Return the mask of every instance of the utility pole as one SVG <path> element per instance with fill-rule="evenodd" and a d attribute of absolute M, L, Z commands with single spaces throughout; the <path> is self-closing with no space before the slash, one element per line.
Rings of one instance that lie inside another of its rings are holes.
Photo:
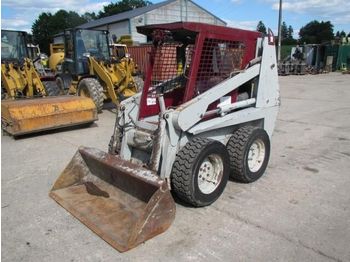
<path fill-rule="evenodd" d="M 278 48 L 277 61 L 279 62 L 281 58 L 281 31 L 282 15 L 282 0 L 280 0 L 279 3 L 279 12 L 278 29 Z"/>

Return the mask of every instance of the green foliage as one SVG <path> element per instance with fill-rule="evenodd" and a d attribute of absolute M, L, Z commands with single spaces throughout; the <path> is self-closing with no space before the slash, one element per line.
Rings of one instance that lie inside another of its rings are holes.
<path fill-rule="evenodd" d="M 75 27 L 87 22 L 87 19 L 81 16 L 77 13 L 72 11 L 58 10 L 53 16 L 50 12 L 46 13 L 41 13 L 35 21 L 32 26 L 33 38 L 35 43 L 39 44 L 41 50 L 45 53 L 49 54 L 49 45 L 53 40 L 53 36 L 58 33 L 62 32 L 64 29 L 71 28 Z"/>
<path fill-rule="evenodd" d="M 319 22 L 315 20 L 310 22 L 300 29 L 299 35 L 300 37 L 300 41 L 301 43 L 312 44 L 319 44 L 328 41 L 332 40 L 334 38 L 333 27 L 333 26 L 330 21 L 324 22 L 325 21 Z"/>
<path fill-rule="evenodd" d="M 342 30 L 340 33 L 340 37 L 346 37 L 346 35 L 345 31 Z"/>
<path fill-rule="evenodd" d="M 48 41 L 50 41 L 52 34 L 49 24 L 52 19 L 52 14 L 50 13 L 41 13 L 38 18 L 34 23 L 32 26 L 33 39 L 35 43 L 39 44 L 41 51 L 45 53 L 48 53 L 49 43 Z"/>
<path fill-rule="evenodd" d="M 98 18 L 106 17 L 109 16 L 127 11 L 153 4 L 149 1 L 145 0 L 123 0 L 113 3 L 111 1 L 111 3 L 105 6 L 103 6 L 103 10 L 98 13 Z"/>
<path fill-rule="evenodd" d="M 289 25 L 287 34 L 287 38 L 288 38 L 292 39 L 293 37 L 293 33 L 294 31 L 292 26 L 290 25 Z"/>
<path fill-rule="evenodd" d="M 267 34 L 267 32 L 266 27 L 262 21 L 259 21 L 259 22 L 256 28 L 257 31 L 263 33 L 263 34 Z"/>
<path fill-rule="evenodd" d="M 283 40 L 288 38 L 288 28 L 286 23 L 284 22 L 282 22 L 281 29 L 281 36 L 282 42 Z"/>
<path fill-rule="evenodd" d="M 95 12 L 89 13 L 90 12 L 85 12 L 81 17 L 87 21 L 88 22 L 92 21 L 97 19 L 97 16 Z"/>
<path fill-rule="evenodd" d="M 299 42 L 295 39 L 293 38 L 286 38 L 288 39 L 283 39 L 285 40 L 281 41 L 281 44 L 286 45 L 295 45 Z"/>
<path fill-rule="evenodd" d="M 53 14 L 49 12 L 45 13 L 46 12 L 41 13 L 35 21 L 32 26 L 33 37 L 34 41 L 38 44 L 43 52 L 48 53 L 49 51 L 49 45 L 53 40 L 53 36 L 61 32 L 65 29 L 75 27 L 87 22 L 100 18 L 131 10 L 137 8 L 153 4 L 149 1 L 145 0 L 121 0 L 114 3 L 110 3 L 102 8 L 104 9 L 97 14 L 94 12 L 91 13 L 87 12 L 80 16 L 78 13 L 71 11 L 60 10 Z"/>
<path fill-rule="evenodd" d="M 281 44 L 284 45 L 293 45 L 297 43 L 297 41 L 298 40 L 294 39 L 293 34 L 294 31 L 292 26 L 291 25 L 287 26 L 286 22 L 283 22 L 281 25 Z"/>
<path fill-rule="evenodd" d="M 293 44 L 291 45 L 282 45 L 281 48 L 281 60 L 283 60 L 287 58 L 291 53 L 292 48 L 296 46 Z"/>

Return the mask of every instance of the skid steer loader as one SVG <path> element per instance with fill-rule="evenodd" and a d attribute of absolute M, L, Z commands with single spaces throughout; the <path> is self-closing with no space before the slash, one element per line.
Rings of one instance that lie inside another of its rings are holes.
<path fill-rule="evenodd" d="M 126 251 L 164 231 L 170 226 L 175 216 L 175 205 L 170 190 L 180 199 L 196 207 L 209 205 L 219 198 L 225 187 L 230 174 L 236 180 L 247 183 L 255 181 L 263 175 L 268 163 L 270 152 L 270 142 L 280 103 L 274 40 L 271 30 L 268 36 L 263 36 L 257 32 L 198 23 L 185 22 L 138 27 L 138 32 L 153 38 L 153 47 L 150 57 L 150 63 L 143 92 L 121 102 L 109 148 L 108 154 L 94 148 L 81 147 L 55 183 L 49 195 L 92 230 L 119 251 Z"/>
<path fill-rule="evenodd" d="M 2 128 L 8 133 L 15 136 L 62 127 L 78 125 L 94 122 L 97 118 L 97 113 L 96 108 L 91 99 L 70 96 L 60 97 L 46 97 L 55 87 L 55 82 L 43 82 L 28 55 L 26 40 L 26 33 L 21 31 L 1 30 L 1 120 Z"/>
<path fill-rule="evenodd" d="M 62 72 L 57 75 L 56 81 L 59 88 L 57 92 L 61 94 L 77 94 L 81 96 L 91 97 L 100 113 L 102 110 L 104 99 L 111 99 L 114 104 L 118 105 L 120 101 L 137 93 L 138 88 L 132 77 L 134 66 L 128 58 L 121 60 L 111 59 L 110 55 L 108 35 L 108 31 L 84 29 L 72 29 L 64 31 L 64 60 L 62 64 Z"/>

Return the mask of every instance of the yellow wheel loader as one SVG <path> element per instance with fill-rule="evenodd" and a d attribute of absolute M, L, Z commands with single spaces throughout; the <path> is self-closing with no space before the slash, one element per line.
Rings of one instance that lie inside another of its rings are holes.
<path fill-rule="evenodd" d="M 144 82 L 140 74 L 139 74 L 137 65 L 133 59 L 131 57 L 126 44 L 116 43 L 111 43 L 110 46 L 111 56 L 119 62 L 118 66 L 122 71 L 124 67 L 124 70 L 131 73 L 127 74 L 129 79 L 126 79 L 126 81 L 134 81 L 135 84 L 138 92 L 142 89 Z M 130 78 L 132 77 L 133 79 Z"/>
<path fill-rule="evenodd" d="M 96 108 L 91 99 L 82 98 L 70 96 L 60 97 L 46 97 L 49 95 L 54 95 L 56 89 L 55 82 L 45 82 L 41 81 L 40 77 L 32 62 L 28 56 L 25 32 L 17 31 L 1 30 L 1 92 L 1 118 L 2 128 L 7 132 L 15 136 L 51 129 L 94 122 L 97 118 L 97 113 Z"/>
<path fill-rule="evenodd" d="M 91 97 L 100 113 L 102 111 L 103 101 L 110 98 L 114 104 L 119 105 L 120 101 L 124 99 L 132 96 L 138 92 L 138 88 L 133 78 L 134 69 L 134 65 L 131 60 L 127 57 L 120 59 L 112 58 L 110 55 L 108 35 L 108 31 L 99 30 L 77 29 L 72 29 L 64 31 L 64 59 L 62 63 L 61 71 L 56 77 L 56 81 L 60 94 L 77 94 L 81 96 Z"/>
<path fill-rule="evenodd" d="M 267 36 L 251 31 L 191 22 L 172 23 L 139 27 L 137 31 L 153 39 L 153 46 L 150 55 L 150 63 L 142 92 L 121 102 L 109 147 L 108 154 L 97 149 L 81 147 L 53 186 L 50 196 L 108 243 L 121 252 L 128 250 L 165 231 L 171 224 L 175 217 L 175 205 L 170 190 L 180 199 L 196 207 L 208 206 L 217 200 L 223 192 L 230 176 L 234 179 L 246 183 L 254 182 L 264 174 L 269 160 L 271 139 L 280 103 L 274 37 L 270 29 Z"/>

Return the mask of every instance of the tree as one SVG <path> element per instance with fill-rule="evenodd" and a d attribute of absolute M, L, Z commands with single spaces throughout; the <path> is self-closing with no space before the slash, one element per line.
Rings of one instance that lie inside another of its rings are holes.
<path fill-rule="evenodd" d="M 38 43 L 42 51 L 43 52 L 48 53 L 48 42 L 46 41 L 50 41 L 52 34 L 49 27 L 50 22 L 52 18 L 52 14 L 50 13 L 41 13 L 32 26 L 33 39 L 37 45 Z"/>
<path fill-rule="evenodd" d="M 344 30 L 343 29 L 340 33 L 340 37 L 346 37 L 346 34 Z"/>
<path fill-rule="evenodd" d="M 281 26 L 281 44 L 284 45 L 293 45 L 297 43 L 297 41 L 298 40 L 294 39 L 293 34 L 294 31 L 292 26 L 290 24 L 289 26 L 285 23 L 287 22 L 283 22 Z"/>
<path fill-rule="evenodd" d="M 314 44 L 319 44 L 328 41 L 332 40 L 334 38 L 333 27 L 333 26 L 330 21 L 324 22 L 325 21 L 319 22 L 315 20 L 310 22 L 301 28 L 299 32 L 300 40 L 301 43 Z"/>
<path fill-rule="evenodd" d="M 91 20 L 96 20 L 97 18 L 97 16 L 95 12 L 89 13 L 90 12 L 85 12 L 81 17 L 87 21 L 88 22 L 93 21 Z"/>
<path fill-rule="evenodd" d="M 145 0 L 122 0 L 115 3 L 111 3 L 105 6 L 103 6 L 103 10 L 98 13 L 98 18 L 106 17 L 109 16 L 127 11 L 135 9 L 141 7 L 147 6 L 153 4 L 149 1 Z"/>
<path fill-rule="evenodd" d="M 292 26 L 290 24 L 288 28 L 287 38 L 289 39 L 293 39 L 294 38 L 293 35 L 294 31 Z"/>
<path fill-rule="evenodd" d="M 62 32 L 64 29 L 71 28 L 75 27 L 87 22 L 87 19 L 81 16 L 77 13 L 72 11 L 68 12 L 64 10 L 59 10 L 53 15 L 50 13 L 41 13 L 35 21 L 32 26 L 33 37 L 35 42 L 40 46 L 41 50 L 45 53 L 49 53 L 49 45 L 53 40 L 53 36 L 58 33 Z"/>
<path fill-rule="evenodd" d="M 340 37 L 340 33 L 341 32 L 337 31 L 335 36 L 338 38 Z"/>
<path fill-rule="evenodd" d="M 288 28 L 286 23 L 284 22 L 282 22 L 281 29 L 281 38 L 282 42 L 283 40 L 288 38 Z"/>
<path fill-rule="evenodd" d="M 257 31 L 263 33 L 263 34 L 267 34 L 267 32 L 266 27 L 262 21 L 259 21 L 259 22 L 256 28 Z"/>

